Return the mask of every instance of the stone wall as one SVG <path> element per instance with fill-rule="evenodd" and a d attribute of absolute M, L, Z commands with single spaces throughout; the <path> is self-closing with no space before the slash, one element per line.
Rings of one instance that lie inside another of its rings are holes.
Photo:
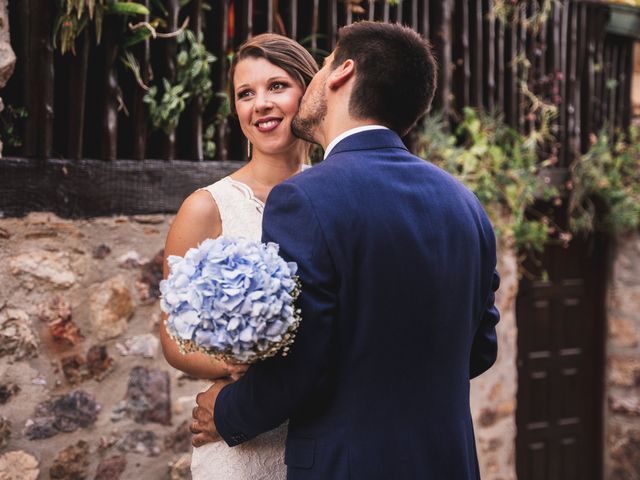
<path fill-rule="evenodd" d="M 490 480 L 515 480 L 515 446 L 516 426 L 515 419 L 517 384 L 517 368 L 516 364 L 517 344 L 517 331 L 515 313 L 515 304 L 518 288 L 517 264 L 515 252 L 509 249 L 501 248 L 498 254 L 498 268 L 501 278 L 501 285 L 496 297 L 496 303 L 501 314 L 501 318 L 497 328 L 498 342 L 498 359 L 491 369 L 471 382 L 472 412 L 482 478 Z"/>
<path fill-rule="evenodd" d="M 618 239 L 614 250 L 611 275 L 608 293 L 608 325 L 605 424 L 605 477 L 609 480 L 630 480 L 640 478 L 640 234 L 636 233 Z"/>
<path fill-rule="evenodd" d="M 636 117 L 636 122 L 640 122 L 640 42 L 636 42 L 634 45 L 634 62 L 632 84 L 632 115 Z"/>
<path fill-rule="evenodd" d="M 172 478 L 189 478 L 183 467 L 188 466 L 190 457 L 190 435 L 184 422 L 190 417 L 194 394 L 201 389 L 202 382 L 188 379 L 167 365 L 162 356 L 156 332 L 159 319 L 156 285 L 161 275 L 161 252 L 171 216 L 121 217 L 74 221 L 62 220 L 50 214 L 34 213 L 23 219 L 0 219 L 0 407 L 0 478 L 83 478 L 156 480 L 169 477 L 170 464 L 174 465 Z M 21 476 L 11 477 L 13 471 L 24 471 Z"/>
<path fill-rule="evenodd" d="M 8 0 L 0 0 L 0 89 L 4 87 L 9 79 L 12 75 L 16 64 L 16 57 L 10 42 L 10 36 L 8 10 Z M 2 98 L 0 98 L 0 113 L 4 108 Z M 0 139 L 0 159 L 2 156 L 2 151 L 3 145 Z"/>
<path fill-rule="evenodd" d="M 161 275 L 161 251 L 172 216 L 119 217 L 69 221 L 47 213 L 33 213 L 23 219 L 0 219 L 0 403 L 0 479 L 11 478 L 9 472 L 17 470 L 28 472 L 17 478 L 82 478 L 151 480 L 189 478 L 190 438 L 187 425 L 195 394 L 205 383 L 187 378 L 164 362 L 157 337 L 159 314 L 156 285 Z M 497 300 L 503 314 L 499 329 L 500 351 L 498 362 L 490 371 L 472 382 L 473 409 L 484 478 L 514 480 L 515 320 L 513 313 L 516 287 L 514 256 L 501 254 L 502 287 Z"/>

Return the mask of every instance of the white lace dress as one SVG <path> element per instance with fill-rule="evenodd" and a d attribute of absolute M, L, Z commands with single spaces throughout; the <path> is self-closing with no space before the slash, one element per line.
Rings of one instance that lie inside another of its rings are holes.
<path fill-rule="evenodd" d="M 193 480 L 284 480 L 286 476 L 286 468 L 284 464 L 284 448 L 287 430 L 285 424 L 276 429 L 262 434 L 247 442 L 232 448 L 221 442 L 207 444 L 192 451 L 191 471 Z M 226 176 L 219 181 L 205 188 L 212 196 L 218 206 L 222 223 L 222 235 L 239 236 L 259 241 L 261 237 L 261 225 L 264 205 L 247 185 Z M 205 384 L 203 390 L 211 385 Z"/>

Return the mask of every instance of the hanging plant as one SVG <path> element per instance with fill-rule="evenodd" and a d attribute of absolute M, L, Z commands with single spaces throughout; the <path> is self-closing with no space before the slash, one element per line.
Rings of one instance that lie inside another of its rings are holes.
<path fill-rule="evenodd" d="M 145 6 L 135 2 L 129 2 L 110 0 L 59 0 L 59 13 L 54 26 L 53 41 L 54 48 L 60 48 L 62 55 L 69 51 L 75 54 L 75 40 L 80 35 L 90 22 L 94 22 L 96 43 L 100 43 L 104 16 L 109 14 L 125 16 L 146 15 L 150 13 Z"/>
<path fill-rule="evenodd" d="M 531 141 L 495 118 L 477 113 L 474 109 L 467 107 L 455 134 L 448 133 L 440 117 L 436 115 L 427 117 L 418 136 L 418 155 L 439 166 L 453 175 L 473 191 L 485 208 L 493 223 L 497 236 L 502 243 L 519 251 L 542 251 L 550 239 L 551 234 L 559 231 L 549 218 L 536 212 L 532 207 L 539 199 L 548 200 L 558 195 L 558 191 L 543 180 L 542 172 L 549 162 L 540 162 Z"/>
<path fill-rule="evenodd" d="M 640 127 L 629 128 L 628 136 L 619 132 L 614 142 L 604 128 L 599 135 L 593 137 L 591 147 L 584 155 L 577 157 L 570 168 L 571 178 L 569 185 L 570 192 L 569 213 L 571 230 L 575 232 L 585 232 L 600 231 L 612 234 L 619 234 L 637 230 L 640 225 Z"/>
<path fill-rule="evenodd" d="M 167 79 L 162 79 L 162 91 L 156 86 L 150 87 L 142 100 L 148 104 L 151 122 L 154 128 L 163 130 L 168 135 L 175 131 L 181 115 L 192 98 L 198 97 L 202 99 L 203 109 L 208 104 L 213 95 L 213 85 L 211 79 L 211 64 L 217 60 L 215 56 L 205 48 L 201 34 L 197 37 L 191 30 L 185 30 L 177 36 L 178 52 L 176 63 L 176 80 L 174 84 L 170 83 Z"/>

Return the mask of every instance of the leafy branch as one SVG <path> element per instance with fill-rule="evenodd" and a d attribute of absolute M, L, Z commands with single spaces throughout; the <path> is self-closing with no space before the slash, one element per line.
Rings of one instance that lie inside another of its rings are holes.
<path fill-rule="evenodd" d="M 584 155 L 577 157 L 570 167 L 571 177 L 569 185 L 571 193 L 569 205 L 570 229 L 575 232 L 584 232 L 601 231 L 612 234 L 619 234 L 637 230 L 640 225 L 640 127 L 630 127 L 628 135 L 619 132 L 617 140 L 611 139 L 605 127 L 597 136 L 593 134 L 591 147 Z"/>
<path fill-rule="evenodd" d="M 105 15 L 118 15 L 122 16 L 149 15 L 149 11 L 145 6 L 135 2 L 128 2 L 109 0 L 59 0 L 59 13 L 54 25 L 53 44 L 55 49 L 59 47 L 62 55 L 69 51 L 75 54 L 75 40 L 92 20 L 95 25 L 95 36 L 97 45 L 101 42 L 103 20 Z"/>
<path fill-rule="evenodd" d="M 149 105 L 150 118 L 154 128 L 163 130 L 168 135 L 175 131 L 182 113 L 193 98 L 201 98 L 203 108 L 209 103 L 213 95 L 213 85 L 211 79 L 211 64 L 217 60 L 211 52 L 207 51 L 201 34 L 197 37 L 191 30 L 185 30 L 177 37 L 178 47 L 178 53 L 176 61 L 176 80 L 173 84 L 166 79 L 162 78 L 162 91 L 156 86 L 150 87 L 142 100 Z"/>
<path fill-rule="evenodd" d="M 520 251 L 530 250 L 542 251 L 557 227 L 546 217 L 533 210 L 533 206 L 539 198 L 548 200 L 557 195 L 558 191 L 543 180 L 543 170 L 548 166 L 547 162 L 540 162 L 531 141 L 503 123 L 500 119 L 481 114 L 467 107 L 455 134 L 448 133 L 440 117 L 434 116 L 426 118 L 418 138 L 418 155 L 434 163 L 455 176 L 474 192 L 485 208 L 493 223 L 498 237 L 505 245 L 514 247 Z"/>

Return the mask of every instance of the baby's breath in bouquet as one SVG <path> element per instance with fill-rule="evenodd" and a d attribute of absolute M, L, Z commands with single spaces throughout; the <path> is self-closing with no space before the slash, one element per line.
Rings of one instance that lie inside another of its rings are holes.
<path fill-rule="evenodd" d="M 160 284 L 162 310 L 167 314 L 166 327 L 169 334 L 179 345 L 182 352 L 202 352 L 232 363 L 253 363 L 281 352 L 286 355 L 300 322 L 300 314 L 294 303 L 299 293 L 299 282 L 296 274 L 297 264 L 283 260 L 278 254 L 278 245 L 274 243 L 265 244 L 244 239 L 221 236 L 214 240 L 208 239 L 195 248 L 189 249 L 184 256 L 168 256 L 170 274 Z"/>

